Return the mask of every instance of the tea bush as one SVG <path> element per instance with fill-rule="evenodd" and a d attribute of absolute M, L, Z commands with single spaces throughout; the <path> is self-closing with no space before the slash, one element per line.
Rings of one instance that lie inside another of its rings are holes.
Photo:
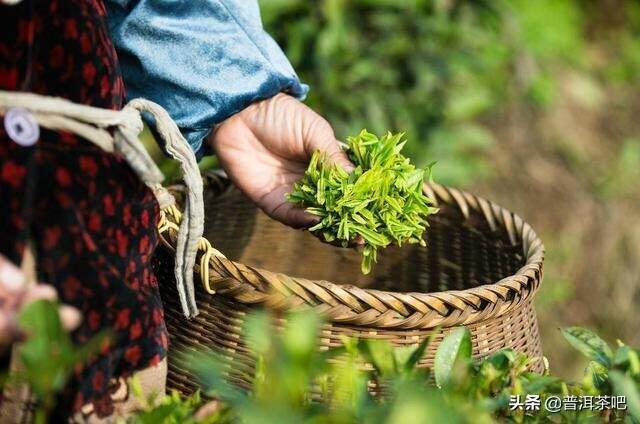
<path fill-rule="evenodd" d="M 256 422 L 275 423 L 322 422 L 343 423 L 362 422 L 385 423 L 422 422 L 480 423 L 485 422 L 591 422 L 598 420 L 609 422 L 637 422 L 640 417 L 640 372 L 639 351 L 620 343 L 615 351 L 596 335 L 584 328 L 566 328 L 563 332 L 569 343 L 590 360 L 582 382 L 569 383 L 550 375 L 539 375 L 527 371 L 527 365 L 532 359 L 511 350 L 502 350 L 479 361 L 471 359 L 471 335 L 466 328 L 457 328 L 443 340 L 437 351 L 433 371 L 415 368 L 430 340 L 413 347 L 394 348 L 385 341 L 343 339 L 344 347 L 326 352 L 315 351 L 316 340 L 322 321 L 314 313 L 302 312 L 291 315 L 288 323 L 278 337 L 270 337 L 275 331 L 267 314 L 254 315 L 247 326 L 246 338 L 258 362 L 252 392 L 241 392 L 225 379 L 228 360 L 210 352 L 186 356 L 184 364 L 197 375 L 205 393 L 225 402 L 227 415 L 220 422 Z M 525 399 L 527 395 L 539 395 L 543 406 L 547 397 L 589 396 L 624 395 L 627 401 L 627 410 L 585 410 L 550 412 L 543 408 L 539 411 L 527 411 L 522 408 L 513 409 L 513 395 Z M 375 395 L 366 390 L 369 380 L 384 389 Z M 363 363 L 373 364 L 373 370 L 363 370 Z M 314 386 L 319 395 L 314 399 L 310 391 Z"/>
<path fill-rule="evenodd" d="M 164 396 L 154 394 L 144 399 L 138 381 L 130 381 L 132 393 L 140 397 L 142 406 L 138 414 L 128 420 L 132 423 L 367 423 L 436 423 L 549 422 L 576 423 L 600 421 L 640 423 L 640 351 L 620 342 L 615 349 L 589 330 L 575 327 L 564 329 L 563 333 L 568 342 L 589 360 L 582 382 L 567 382 L 548 374 L 541 375 L 527 371 L 527 366 L 534 358 L 506 349 L 474 362 L 471 357 L 471 335 L 465 327 L 456 328 L 440 343 L 432 370 L 415 368 L 431 339 L 415 346 L 396 348 L 384 341 L 342 338 L 343 347 L 321 352 L 315 348 L 323 320 L 310 310 L 289 314 L 285 327 L 277 328 L 272 317 L 264 312 L 249 316 L 244 332 L 249 349 L 257 364 L 252 375 L 242 375 L 253 382 L 249 393 L 238 388 L 229 381 L 230 359 L 213 352 L 181 353 L 179 361 L 197 377 L 203 393 L 216 398 L 216 402 L 205 405 L 199 393 L 186 398 L 174 393 Z M 56 305 L 40 300 L 21 314 L 20 323 L 31 336 L 19 350 L 25 366 L 17 378 L 31 386 L 40 406 L 38 415 L 40 422 L 44 422 L 54 394 L 61 389 L 75 362 L 84 359 L 96 347 L 96 340 L 81 348 L 71 346 L 57 316 Z M 540 396 L 541 406 L 549 397 L 581 397 L 626 396 L 626 408 L 617 410 L 606 408 L 548 411 L 542 407 L 537 411 L 518 407 L 517 401 L 527 399 L 527 395 Z M 372 394 L 368 389 L 370 381 L 383 388 Z"/>
<path fill-rule="evenodd" d="M 442 342 L 437 351 L 433 371 L 415 368 L 430 340 L 413 347 L 392 348 L 386 341 L 343 339 L 344 347 L 323 352 L 316 351 L 316 341 L 323 321 L 312 312 L 300 312 L 289 315 L 287 325 L 280 331 L 275 330 L 270 316 L 263 313 L 250 316 L 245 332 L 248 344 L 258 364 L 252 378 L 253 390 L 247 393 L 235 387 L 227 378 L 230 360 L 213 352 L 203 352 L 181 356 L 183 364 L 197 376 L 204 393 L 222 401 L 208 422 L 313 423 L 429 423 L 556 422 L 577 423 L 598 421 L 636 423 L 640 417 L 640 351 L 620 343 L 615 350 L 589 330 L 575 327 L 564 329 L 563 333 L 570 344 L 590 360 L 582 382 L 566 382 L 556 377 L 528 372 L 526 367 L 532 359 L 508 349 L 499 351 L 479 361 L 471 359 L 471 335 L 465 327 L 455 329 Z M 611 396 L 626 396 L 626 408 L 617 410 L 607 408 L 549 411 L 543 407 L 548 397 L 578 400 L 580 396 L 596 399 Z M 539 411 L 517 407 L 517 401 L 527 399 L 527 395 L 540 395 L 541 406 Z M 180 400 L 175 394 L 168 397 L 175 408 L 192 399 Z M 373 395 L 368 389 L 368 381 L 384 389 Z M 372 363 L 373 369 L 365 370 L 364 363 Z M 154 412 L 152 407 L 141 416 Z M 142 422 L 135 417 L 131 422 Z M 312 386 L 317 394 L 311 395 Z"/>

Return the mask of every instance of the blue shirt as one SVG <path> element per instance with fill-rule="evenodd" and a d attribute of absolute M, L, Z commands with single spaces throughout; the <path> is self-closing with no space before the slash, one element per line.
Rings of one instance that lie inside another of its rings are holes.
<path fill-rule="evenodd" d="M 129 98 L 144 97 L 163 106 L 178 125 L 198 157 L 208 153 L 208 147 L 202 142 L 213 126 L 258 100 L 269 98 L 282 91 L 303 99 L 309 88 L 300 82 L 288 60 L 276 43 L 263 29 L 257 0 L 107 0 L 106 5 L 111 36 L 118 54 Z"/>

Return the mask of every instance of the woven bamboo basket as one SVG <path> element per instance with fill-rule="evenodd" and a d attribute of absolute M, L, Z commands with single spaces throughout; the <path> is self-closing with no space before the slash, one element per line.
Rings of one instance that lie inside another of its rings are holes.
<path fill-rule="evenodd" d="M 440 212 L 432 217 L 425 236 L 427 248 L 413 245 L 383 249 L 371 274 L 364 277 L 360 272 L 360 254 L 352 249 L 339 248 L 321 242 L 310 233 L 289 228 L 269 218 L 241 194 L 227 179 L 214 173 L 204 175 L 206 220 L 204 237 L 227 258 L 209 255 L 197 261 L 196 274 L 206 280 L 195 291 L 200 315 L 190 320 L 185 319 L 180 308 L 173 275 L 172 252 L 176 235 L 173 226 L 164 224 L 161 229 L 162 246 L 153 262 L 160 282 L 170 340 L 168 386 L 188 395 L 197 388 L 194 378 L 175 361 L 172 352 L 203 348 L 211 348 L 231 358 L 239 373 L 230 373 L 240 386 L 250 387 L 243 371 L 252 366 L 252 359 L 241 337 L 241 330 L 248 313 L 256 308 L 267 307 L 280 312 L 308 305 L 327 318 L 318 342 L 320 350 L 340 345 L 340 336 L 386 339 L 394 345 L 413 345 L 436 332 L 419 366 L 431 367 L 437 347 L 444 336 L 457 326 L 466 325 L 472 333 L 473 357 L 483 357 L 503 348 L 511 348 L 535 358 L 530 367 L 534 371 L 543 371 L 542 351 L 533 300 L 542 278 L 543 244 L 529 224 L 513 213 L 486 200 L 462 191 L 437 185 L 425 185 L 425 192 L 437 202 Z M 181 186 L 171 188 L 180 203 Z M 171 213 L 166 213 L 167 222 L 178 221 Z"/>

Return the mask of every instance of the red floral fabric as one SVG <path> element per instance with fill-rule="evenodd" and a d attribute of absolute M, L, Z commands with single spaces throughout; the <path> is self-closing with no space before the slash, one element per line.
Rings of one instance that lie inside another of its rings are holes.
<path fill-rule="evenodd" d="M 151 256 L 158 242 L 156 227 L 159 211 L 154 195 L 140 180 L 121 157 L 106 152 L 74 134 L 41 130 L 40 140 L 32 147 L 23 147 L 12 141 L 2 126 L 0 135 L 0 253 L 19 264 L 28 240 L 35 248 L 39 280 L 56 286 L 61 301 L 79 308 L 85 318 L 72 336 L 81 344 L 103 329 L 112 329 L 114 336 L 87 366 L 78 369 L 61 399 L 61 411 L 68 415 L 87 403 L 93 403 L 95 411 L 102 416 L 112 411 L 111 394 L 113 380 L 160 362 L 166 354 L 167 336 L 157 282 L 150 266 Z M 113 109 L 121 108 L 124 90 L 115 52 L 108 36 L 102 1 L 58 0 L 25 0 L 17 6 L 0 6 L 0 89 L 27 91 L 66 98 L 78 103 Z"/>

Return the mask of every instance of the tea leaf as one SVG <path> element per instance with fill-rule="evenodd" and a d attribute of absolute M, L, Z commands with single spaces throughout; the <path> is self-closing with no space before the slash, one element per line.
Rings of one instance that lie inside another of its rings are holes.
<path fill-rule="evenodd" d="M 463 327 L 457 329 L 445 337 L 438 348 L 435 356 L 434 367 L 434 374 L 437 385 L 441 387 L 448 383 L 451 378 L 455 366 L 462 361 L 466 361 L 470 360 L 472 352 L 471 335 L 467 328 Z"/>
<path fill-rule="evenodd" d="M 587 357 L 598 362 L 607 368 L 611 366 L 613 355 L 611 349 L 606 342 L 590 330 L 578 327 L 570 327 L 563 330 L 563 335 L 568 342 Z"/>
<path fill-rule="evenodd" d="M 630 376 L 624 374 L 618 371 L 611 371 L 609 377 L 613 384 L 615 394 L 625 396 L 628 410 L 631 416 L 640 421 L 640 391 L 637 385 Z"/>
<path fill-rule="evenodd" d="M 432 333 L 429 337 L 425 338 L 418 346 L 414 348 L 404 364 L 404 368 L 407 372 L 413 369 L 419 361 L 423 357 L 425 352 L 435 333 Z"/>
<path fill-rule="evenodd" d="M 428 225 L 426 218 L 437 211 L 432 202 L 422 191 L 422 184 L 425 177 L 430 177 L 430 169 L 417 169 L 400 153 L 406 141 L 403 133 L 395 134 L 388 133 L 380 137 L 362 130 L 358 136 L 348 138 L 347 154 L 356 167 L 351 174 L 329 162 L 320 152 L 315 152 L 302 179 L 295 184 L 292 191 L 286 196 L 289 202 L 300 204 L 311 214 L 323 219 L 308 230 L 328 241 L 339 241 L 338 245 L 346 246 L 357 237 L 364 239 L 365 245 L 361 267 L 363 274 L 369 273 L 377 257 L 377 249 L 386 247 L 390 244 L 417 243 L 424 246 L 423 234 Z"/>
<path fill-rule="evenodd" d="M 382 340 L 370 339 L 364 339 L 360 346 L 363 352 L 368 358 L 379 374 L 383 377 L 387 377 L 396 373 L 397 369 L 397 365 L 395 360 L 393 347 L 388 343 Z"/>

